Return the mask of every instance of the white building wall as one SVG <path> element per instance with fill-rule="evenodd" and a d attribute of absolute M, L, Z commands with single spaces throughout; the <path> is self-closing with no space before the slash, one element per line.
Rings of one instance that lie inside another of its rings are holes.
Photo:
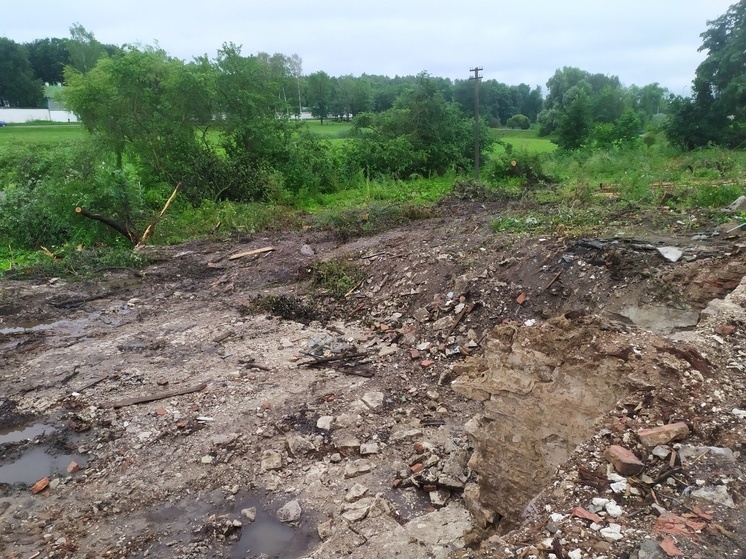
<path fill-rule="evenodd" d="M 68 122 L 78 122 L 76 115 L 68 111 L 41 109 L 0 108 L 0 120 L 9 123 L 23 123 L 35 121 Z"/>

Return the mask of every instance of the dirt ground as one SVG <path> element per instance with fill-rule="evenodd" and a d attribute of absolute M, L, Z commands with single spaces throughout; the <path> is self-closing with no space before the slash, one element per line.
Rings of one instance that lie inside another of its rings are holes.
<path fill-rule="evenodd" d="M 237 557 L 568 558 L 743 557 L 746 546 L 746 309 L 746 236 L 717 234 L 717 223 L 663 208 L 653 214 L 622 216 L 595 238 L 512 236 L 491 232 L 490 223 L 499 207 L 450 200 L 439 207 L 440 215 L 373 236 L 344 241 L 330 231 L 274 232 L 145 249 L 151 263 L 143 271 L 108 269 L 95 281 L 3 279 L 0 285 L 0 543 L 3 557 Z M 342 296 L 329 292 L 313 272 L 319 262 L 337 262 L 361 272 L 362 282 Z M 612 467 L 609 448 L 631 451 Z M 267 247 L 273 249 L 231 260 L 232 255 Z M 666 246 L 681 252 L 668 260 Z"/>

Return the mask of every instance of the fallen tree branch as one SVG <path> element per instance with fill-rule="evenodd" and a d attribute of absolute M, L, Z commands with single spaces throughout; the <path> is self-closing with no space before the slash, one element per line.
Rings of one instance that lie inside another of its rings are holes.
<path fill-rule="evenodd" d="M 128 239 L 134 245 L 136 245 L 138 241 L 138 235 L 127 226 L 117 223 L 112 219 L 96 213 L 91 212 L 81 207 L 76 207 L 75 212 L 83 216 L 103 223 L 116 231 Z"/>
<path fill-rule="evenodd" d="M 201 383 L 201 384 L 188 388 L 153 394 L 149 396 L 135 397 L 114 402 L 103 407 L 110 407 L 115 409 L 131 405 L 150 402 L 201 391 L 205 389 L 208 383 Z"/>
<path fill-rule="evenodd" d="M 228 257 L 228 260 L 233 260 L 249 256 L 266 252 L 274 251 L 276 248 L 270 246 L 243 252 L 234 254 Z"/>

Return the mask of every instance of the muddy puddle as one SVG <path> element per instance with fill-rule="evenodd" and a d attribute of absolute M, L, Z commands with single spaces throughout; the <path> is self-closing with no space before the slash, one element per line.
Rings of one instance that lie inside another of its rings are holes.
<path fill-rule="evenodd" d="M 45 477 L 62 476 L 68 476 L 67 467 L 74 461 L 81 468 L 87 467 L 87 459 L 84 455 L 62 453 L 50 454 L 51 450 L 45 446 L 36 446 L 25 452 L 17 459 L 0 467 L 0 483 L 11 484 L 23 483 L 32 484 Z"/>
<path fill-rule="evenodd" d="M 147 556 L 164 556 L 189 546 L 199 546 L 204 554 L 208 547 L 212 552 L 204 556 L 226 557 L 234 559 L 265 557 L 276 559 L 296 559 L 311 550 L 318 541 L 312 516 L 306 510 L 298 523 L 287 524 L 278 520 L 272 506 L 267 506 L 255 495 L 242 493 L 226 498 L 222 492 L 214 491 L 200 497 L 181 501 L 174 504 L 157 507 L 145 513 L 146 520 L 152 525 L 157 527 L 157 542 L 147 550 Z M 255 516 L 253 521 L 247 517 L 248 510 Z"/>
<path fill-rule="evenodd" d="M 32 440 L 41 435 L 50 434 L 55 431 L 54 427 L 41 423 L 35 423 L 35 424 L 23 426 L 9 427 L 4 428 L 0 427 L 0 445 L 8 443 L 20 442 L 26 440 Z"/>

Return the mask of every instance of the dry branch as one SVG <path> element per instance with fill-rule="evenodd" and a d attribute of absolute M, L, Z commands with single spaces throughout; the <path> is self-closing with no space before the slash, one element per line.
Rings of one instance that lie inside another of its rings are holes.
<path fill-rule="evenodd" d="M 153 233 L 155 227 L 162 217 L 177 193 L 180 187 L 181 187 L 181 183 L 178 183 L 170 196 L 156 219 L 151 223 L 147 227 L 145 231 L 137 243 L 134 249 L 139 249 Z"/>
<path fill-rule="evenodd" d="M 229 260 L 234 260 L 245 257 L 266 252 L 275 251 L 275 247 L 270 246 L 243 252 L 234 254 L 228 257 Z"/>

